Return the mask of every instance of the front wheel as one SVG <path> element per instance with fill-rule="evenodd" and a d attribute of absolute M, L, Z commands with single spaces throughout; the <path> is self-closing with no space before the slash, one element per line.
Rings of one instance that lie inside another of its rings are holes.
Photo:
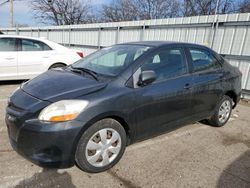
<path fill-rule="evenodd" d="M 123 154 L 125 150 L 126 144 L 126 133 L 124 129 L 119 122 L 113 119 L 103 119 L 94 124 L 85 131 L 79 140 L 76 152 L 75 159 L 78 167 L 84 171 L 93 173 L 100 172 L 104 171 L 112 167 L 119 161 Z"/>
<path fill-rule="evenodd" d="M 228 96 L 224 95 L 222 99 L 216 110 L 214 114 L 209 121 L 211 125 L 218 127 L 224 126 L 226 124 L 230 117 L 232 110 L 232 99 Z"/>

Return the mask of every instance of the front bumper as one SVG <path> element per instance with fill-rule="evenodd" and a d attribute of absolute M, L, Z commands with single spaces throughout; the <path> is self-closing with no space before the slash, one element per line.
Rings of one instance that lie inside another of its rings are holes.
<path fill-rule="evenodd" d="M 82 122 L 76 121 L 72 121 L 60 123 L 49 123 L 43 122 L 36 120 L 29 120 L 25 122 L 20 126 L 11 121 L 14 118 L 9 118 L 10 116 L 8 113 L 6 116 L 6 123 L 8 128 L 8 132 L 11 144 L 14 150 L 15 150 L 21 155 L 32 162 L 40 166 L 53 167 L 57 167 L 61 168 L 73 166 L 74 164 L 74 156 L 79 133 L 83 124 Z"/>
<path fill-rule="evenodd" d="M 66 122 L 55 123 L 40 121 L 37 118 L 41 110 L 50 104 L 50 102 L 41 100 L 25 92 L 21 89 L 19 89 L 10 97 L 6 111 L 6 116 L 5 121 L 8 128 L 8 133 L 11 145 L 19 154 L 36 164 L 41 166 L 52 167 L 60 167 L 58 168 L 68 167 L 74 165 L 75 152 L 77 143 L 79 138 L 81 134 L 80 133 L 86 123 L 82 121 L 75 120 Z"/>

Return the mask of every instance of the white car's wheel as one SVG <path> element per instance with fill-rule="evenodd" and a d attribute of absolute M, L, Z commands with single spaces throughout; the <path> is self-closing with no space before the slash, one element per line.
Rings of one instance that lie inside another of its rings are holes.
<path fill-rule="evenodd" d="M 55 68 L 61 68 L 67 66 L 65 64 L 61 63 L 57 63 L 52 65 L 49 67 L 49 70 Z"/>

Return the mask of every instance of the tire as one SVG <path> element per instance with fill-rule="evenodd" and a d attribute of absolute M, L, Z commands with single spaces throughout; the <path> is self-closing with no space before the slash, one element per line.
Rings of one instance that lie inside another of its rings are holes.
<path fill-rule="evenodd" d="M 55 68 L 61 68 L 67 66 L 61 63 L 57 63 L 52 65 L 49 67 L 49 70 Z"/>
<path fill-rule="evenodd" d="M 217 108 L 216 109 L 214 114 L 209 121 L 209 124 L 216 127 L 221 127 L 225 125 L 228 121 L 231 115 L 232 109 L 232 100 L 229 96 L 225 95 L 224 95 Z"/>
<path fill-rule="evenodd" d="M 75 156 L 75 160 L 78 167 L 85 172 L 96 173 L 104 171 L 112 167 L 117 163 L 118 163 L 122 156 L 125 150 L 126 144 L 126 133 L 124 129 L 119 122 L 113 119 L 107 118 L 109 119 L 104 119 L 97 122 L 88 128 L 82 135 L 78 143 Z"/>

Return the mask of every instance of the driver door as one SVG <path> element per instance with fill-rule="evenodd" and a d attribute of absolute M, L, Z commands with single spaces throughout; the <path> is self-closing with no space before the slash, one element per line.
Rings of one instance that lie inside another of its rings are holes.
<path fill-rule="evenodd" d="M 172 128 L 185 119 L 191 116 L 191 110 L 192 108 L 190 104 L 191 91 L 190 90 L 192 78 L 189 72 L 183 48 L 176 47 L 178 48 L 168 48 L 162 49 L 148 57 L 145 62 L 134 74 L 134 78 L 138 77 L 142 71 L 151 70 L 155 72 L 156 76 L 156 80 L 152 83 L 148 85 L 140 87 L 137 85 L 138 79 L 134 79 L 135 91 L 135 101 L 137 101 L 135 113 L 137 125 L 137 136 L 140 140 L 150 135 L 154 135 Z"/>

